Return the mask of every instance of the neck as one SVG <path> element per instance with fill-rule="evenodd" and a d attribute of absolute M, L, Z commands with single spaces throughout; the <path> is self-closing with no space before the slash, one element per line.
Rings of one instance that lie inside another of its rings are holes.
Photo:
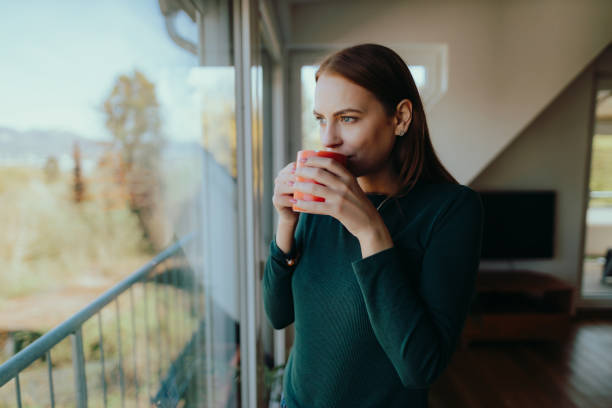
<path fill-rule="evenodd" d="M 396 192 L 400 183 L 397 175 L 391 170 L 390 165 L 384 169 L 376 173 L 362 176 L 357 178 L 357 181 L 361 189 L 366 193 L 373 193 L 391 195 Z"/>

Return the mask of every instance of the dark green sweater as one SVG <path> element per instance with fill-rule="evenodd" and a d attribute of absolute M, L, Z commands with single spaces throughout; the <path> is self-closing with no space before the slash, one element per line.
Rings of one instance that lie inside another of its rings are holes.
<path fill-rule="evenodd" d="M 301 213 L 296 228 L 294 246 L 286 256 L 272 240 L 263 280 L 263 292 L 265 311 L 273 327 L 279 330 L 295 322 L 295 339 L 284 373 L 283 390 L 289 408 L 346 407 L 427 407 L 428 389 L 446 367 L 457 344 L 468 313 L 475 286 L 481 248 L 483 211 L 479 195 L 467 186 L 452 184 L 432 184 L 421 182 L 405 196 L 387 201 L 379 211 L 392 236 L 394 247 L 362 259 L 359 241 L 338 221 L 330 216 Z M 300 252 L 301 256 L 296 266 L 286 266 L 285 257 Z M 366 194 L 376 207 L 386 197 L 380 194 Z"/>

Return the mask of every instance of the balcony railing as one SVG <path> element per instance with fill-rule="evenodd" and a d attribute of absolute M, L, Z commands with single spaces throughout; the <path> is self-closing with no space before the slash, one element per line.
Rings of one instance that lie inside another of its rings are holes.
<path fill-rule="evenodd" d="M 104 406 L 108 405 L 108 390 L 102 317 L 102 310 L 113 302 L 116 321 L 115 333 L 118 355 L 118 376 L 121 398 L 121 406 L 125 405 L 126 391 L 125 367 L 132 364 L 136 404 L 144 381 L 149 401 L 144 405 L 175 406 L 195 377 L 200 375 L 201 362 L 196 361 L 201 358 L 203 323 L 198 312 L 200 303 L 198 286 L 195 282 L 193 271 L 184 262 L 183 248 L 194 236 L 188 236 L 178 241 L 157 255 L 145 265 L 107 291 L 90 304 L 71 317 L 36 340 L 0 366 L 0 389 L 12 380 L 15 387 L 17 407 L 22 408 L 22 398 L 20 374 L 38 359 L 46 360 L 50 406 L 55 408 L 56 400 L 54 389 L 51 349 L 70 336 L 76 406 L 82 408 L 88 406 L 88 388 L 83 338 L 83 324 L 97 317 L 97 327 L 99 342 L 99 363 Z M 122 355 L 122 330 L 120 322 L 120 307 L 119 296 L 125 293 L 129 295 L 131 328 L 134 335 L 136 321 L 134 295 L 134 286 L 141 283 L 144 296 L 145 350 L 145 374 L 139 373 L 136 360 L 136 341 L 132 339 L 131 362 Z M 150 325 L 149 290 L 153 283 L 154 308 L 157 321 L 157 331 L 153 333 Z M 161 314 L 176 319 L 171 322 L 167 319 L 166 326 L 175 334 L 162 344 Z M 165 286 L 165 310 L 160 312 L 158 297 Z M 150 348 L 156 346 L 158 354 L 152 359 Z M 174 299 L 169 299 L 169 288 L 174 288 Z M 153 382 L 154 370 L 157 371 L 157 382 Z M 158 387 L 154 392 L 151 384 Z M 157 366 L 152 368 L 154 360 Z M 194 391 L 201 392 L 199 387 Z"/>

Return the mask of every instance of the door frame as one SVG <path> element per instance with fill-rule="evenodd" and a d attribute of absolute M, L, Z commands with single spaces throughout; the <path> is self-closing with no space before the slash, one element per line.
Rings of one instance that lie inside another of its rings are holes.
<path fill-rule="evenodd" d="M 600 73 L 594 71 L 592 75 L 589 109 L 590 113 L 588 126 L 589 138 L 586 162 L 584 190 L 583 194 L 581 239 L 580 240 L 579 274 L 578 291 L 577 295 L 576 308 L 585 309 L 612 309 L 612 287 L 610 296 L 583 296 L 584 261 L 587 227 L 587 212 L 589 207 L 590 197 L 590 188 L 591 170 L 596 117 L 596 101 L 599 84 L 603 81 L 612 82 L 612 74 Z"/>

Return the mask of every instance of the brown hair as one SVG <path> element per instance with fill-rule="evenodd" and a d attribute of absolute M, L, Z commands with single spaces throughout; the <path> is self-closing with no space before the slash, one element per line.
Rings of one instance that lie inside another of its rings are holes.
<path fill-rule="evenodd" d="M 362 44 L 341 50 L 326 58 L 321 64 L 315 75 L 317 81 L 322 74 L 328 72 L 337 74 L 373 93 L 382 104 L 389 116 L 393 116 L 400 101 L 408 98 L 412 104 L 412 120 L 406 133 L 401 137 L 397 137 L 391 154 L 394 171 L 400 176 L 401 183 L 396 194 L 409 191 L 420 180 L 435 183 L 446 183 L 459 184 L 455 178 L 447 171 L 438 158 L 431 142 L 423 105 L 414 80 L 407 65 L 398 54 L 385 46 L 374 44 Z"/>

